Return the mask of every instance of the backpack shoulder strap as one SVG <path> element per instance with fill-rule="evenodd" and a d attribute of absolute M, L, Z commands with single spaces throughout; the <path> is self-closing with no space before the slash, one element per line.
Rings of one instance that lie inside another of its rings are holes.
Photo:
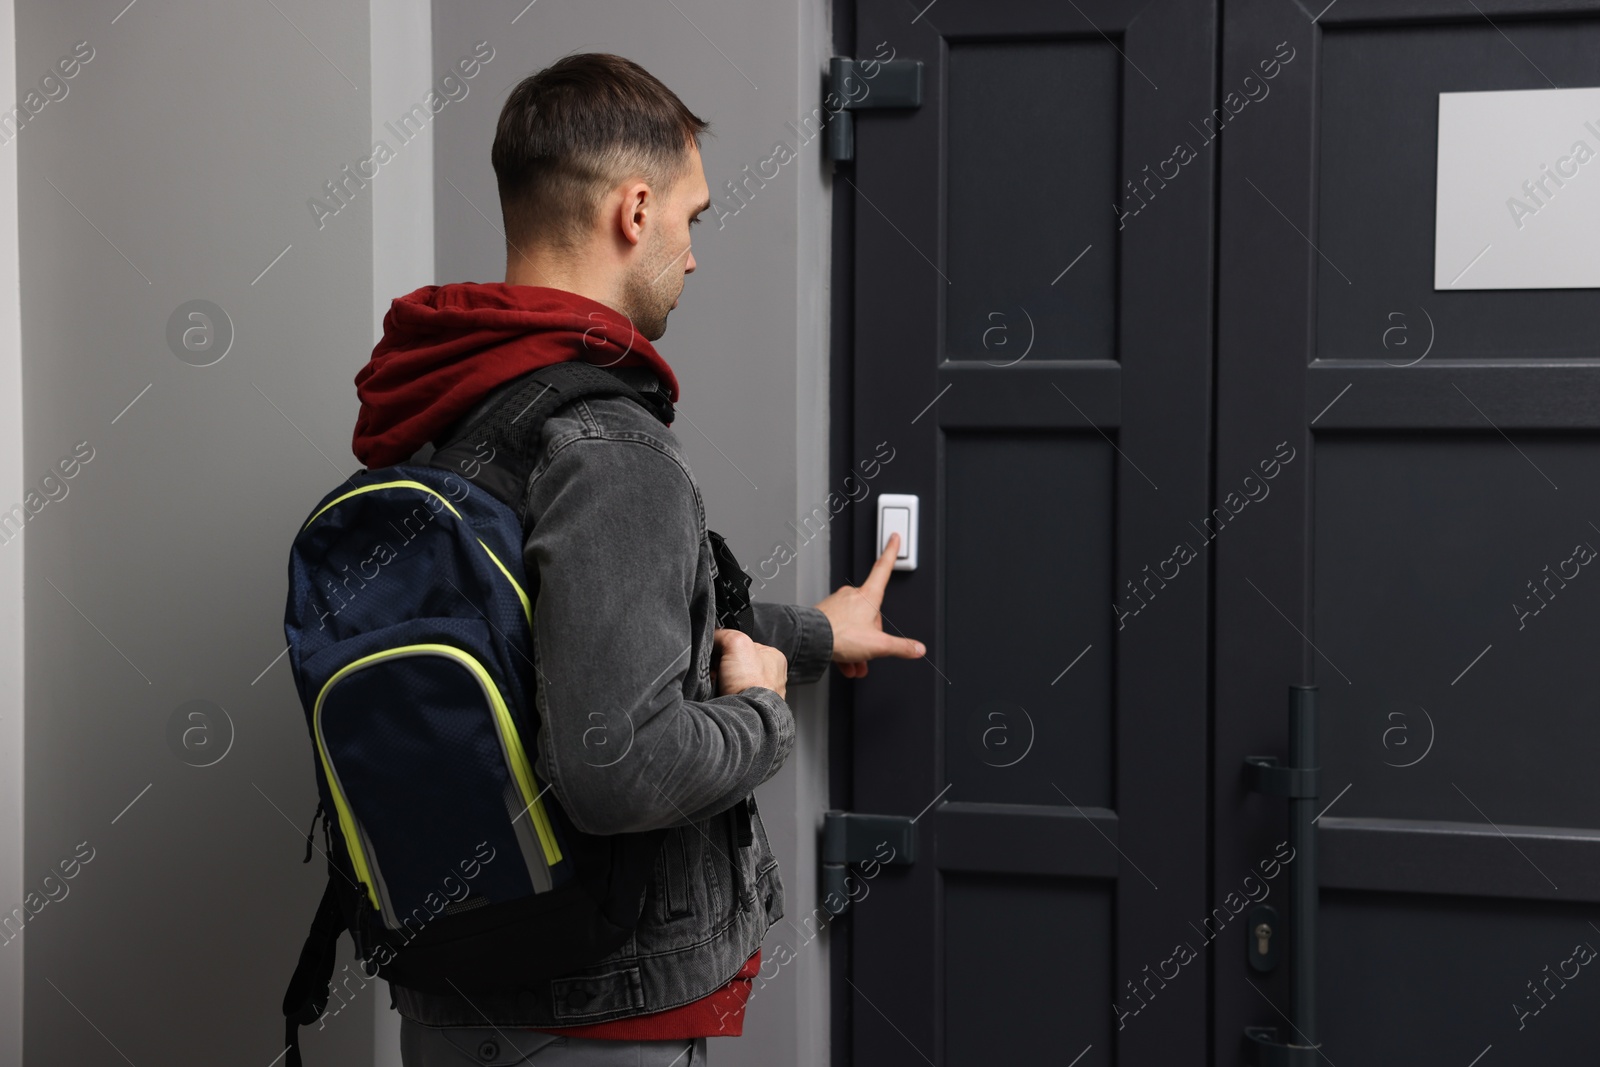
<path fill-rule="evenodd" d="M 713 582 L 718 626 L 736 629 L 753 636 L 755 632 L 753 610 L 749 589 L 752 579 L 751 575 L 743 569 L 722 536 L 715 531 L 707 529 L 707 534 L 716 567 L 716 576 Z"/>
<path fill-rule="evenodd" d="M 299 1029 L 316 1021 L 323 1015 L 329 999 L 329 986 L 337 960 L 337 944 L 344 927 L 334 874 L 330 866 L 329 879 L 283 1000 L 282 1011 L 285 1018 L 286 1067 L 302 1067 L 299 1046 Z"/>
<path fill-rule="evenodd" d="M 542 425 L 558 409 L 583 397 L 623 395 L 641 404 L 666 426 L 672 422 L 673 405 L 663 392 L 634 390 L 619 373 L 579 361 L 570 361 L 539 368 L 501 388 L 459 425 L 446 433 L 446 443 L 427 460 L 430 466 L 455 471 L 507 504 L 526 528 L 527 518 L 522 512 L 527 481 L 537 460 Z M 707 530 L 718 574 L 714 587 L 719 625 L 754 633 L 753 611 L 749 594 L 750 579 L 718 532 Z"/>
<path fill-rule="evenodd" d="M 538 368 L 505 386 L 459 428 L 449 432 L 445 443 L 427 460 L 430 466 L 455 471 L 509 505 L 522 521 L 523 493 L 537 459 L 541 430 L 546 420 L 560 408 L 584 397 L 621 395 L 634 399 L 666 426 L 673 418 L 672 402 L 662 392 L 637 390 L 612 371 L 576 359 Z"/>

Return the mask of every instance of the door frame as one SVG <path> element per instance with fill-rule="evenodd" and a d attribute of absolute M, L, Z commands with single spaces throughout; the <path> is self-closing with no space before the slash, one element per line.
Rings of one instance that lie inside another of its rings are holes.
<path fill-rule="evenodd" d="M 829 353 L 829 432 L 828 471 L 850 470 L 857 453 L 854 412 L 854 288 L 855 198 L 852 190 L 842 182 L 831 180 L 831 202 Z M 829 808 L 852 811 L 854 764 L 852 738 L 846 726 L 855 716 L 854 688 L 836 670 L 827 671 L 828 740 L 827 745 Z M 834 927 L 829 946 L 828 998 L 830 1067 L 853 1067 L 853 997 L 848 978 L 852 972 L 852 941 L 849 920 Z M 861 577 L 851 575 L 857 503 L 849 498 L 839 520 L 829 525 L 829 587 L 835 589 Z M 858 55 L 856 36 L 856 0 L 831 0 L 832 55 Z"/>

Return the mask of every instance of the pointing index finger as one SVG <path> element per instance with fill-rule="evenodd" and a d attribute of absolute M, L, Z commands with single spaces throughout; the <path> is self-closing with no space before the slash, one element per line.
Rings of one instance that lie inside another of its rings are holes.
<path fill-rule="evenodd" d="M 890 536 L 884 550 L 875 562 L 871 571 L 861 586 L 862 590 L 871 596 L 880 603 L 895 560 L 898 554 L 899 538 L 898 532 L 893 532 Z"/>

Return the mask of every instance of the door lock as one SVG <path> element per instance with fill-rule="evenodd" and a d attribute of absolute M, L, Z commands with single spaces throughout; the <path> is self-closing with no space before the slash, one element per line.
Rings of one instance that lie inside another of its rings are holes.
<path fill-rule="evenodd" d="M 1275 937 L 1279 921 L 1276 909 L 1269 905 L 1259 904 L 1250 911 L 1248 932 L 1249 948 L 1248 955 L 1251 968 L 1264 973 L 1276 968 L 1280 955 L 1281 938 Z"/>

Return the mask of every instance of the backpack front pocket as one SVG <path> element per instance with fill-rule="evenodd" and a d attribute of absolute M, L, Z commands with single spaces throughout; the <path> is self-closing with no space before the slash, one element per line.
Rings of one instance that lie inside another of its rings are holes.
<path fill-rule="evenodd" d="M 409 929 L 439 915 L 545 892 L 568 881 L 569 869 L 503 688 L 483 650 L 491 648 L 487 626 L 471 619 L 416 619 L 374 632 L 324 650 L 306 662 L 307 675 L 318 684 L 312 724 L 318 755 L 354 870 L 387 927 Z"/>

